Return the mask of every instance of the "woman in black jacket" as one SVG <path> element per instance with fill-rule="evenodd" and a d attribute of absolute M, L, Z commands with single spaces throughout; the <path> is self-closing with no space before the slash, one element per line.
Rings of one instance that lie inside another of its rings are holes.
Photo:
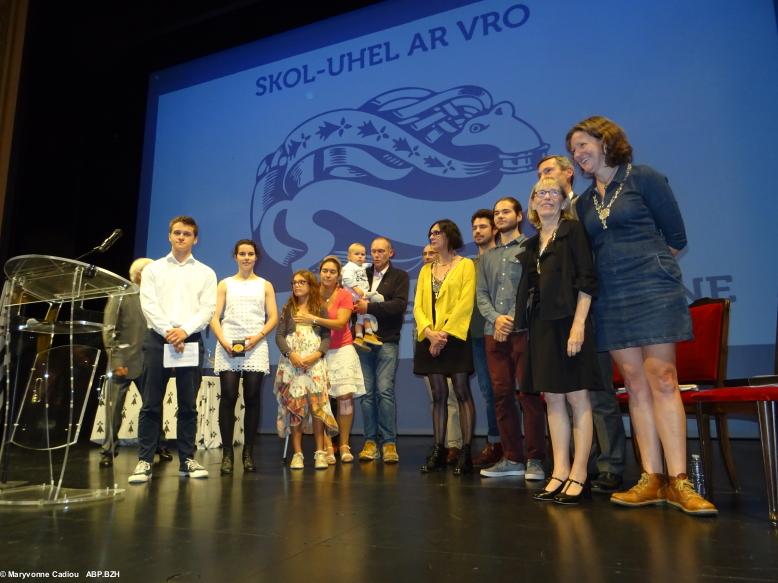
<path fill-rule="evenodd" d="M 561 504 L 576 504 L 587 490 L 587 466 L 593 435 L 592 416 L 588 390 L 597 389 L 599 384 L 594 338 L 589 310 L 596 288 L 591 249 L 583 226 L 573 218 L 563 185 L 553 178 L 543 178 L 534 186 L 529 203 L 529 220 L 538 230 L 538 234 L 526 243 L 524 252 L 518 256 L 523 265 L 522 276 L 517 293 L 515 321 L 519 329 L 529 329 L 528 360 L 522 392 L 544 393 L 554 459 L 554 469 L 545 489 L 534 496 L 538 501 L 552 500 Z M 575 450 L 572 466 L 569 453 L 571 426 L 567 410 L 568 402 L 573 412 L 572 432 Z"/>

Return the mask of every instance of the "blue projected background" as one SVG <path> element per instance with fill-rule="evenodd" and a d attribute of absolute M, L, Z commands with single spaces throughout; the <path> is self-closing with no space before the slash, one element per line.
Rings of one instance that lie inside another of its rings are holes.
<path fill-rule="evenodd" d="M 167 220 L 178 213 L 196 216 L 202 233 L 194 254 L 224 277 L 236 271 L 230 255 L 234 240 L 249 236 L 260 243 L 264 256 L 257 271 L 276 285 L 280 306 L 286 299 L 292 270 L 315 265 L 328 253 L 342 255 L 353 240 L 368 243 L 378 233 L 394 240 L 397 265 L 410 271 L 413 281 L 429 224 L 444 216 L 456 221 L 469 241 L 469 216 L 507 193 L 526 203 L 536 161 L 546 153 L 564 153 L 564 135 L 575 122 L 594 114 L 605 114 L 625 127 L 639 163 L 649 164 L 668 176 L 686 221 L 689 245 L 680 260 L 690 300 L 704 296 L 733 298 L 729 376 L 771 372 L 778 299 L 777 237 L 778 198 L 764 191 L 775 156 L 771 139 L 778 134 L 778 37 L 772 0 L 624 3 L 613 0 L 594 3 L 491 0 L 470 3 L 461 1 L 391 1 L 153 74 L 150 85 L 137 253 L 156 257 L 167 253 Z M 401 431 L 428 431 L 428 404 L 422 383 L 410 373 L 411 327 L 404 333 L 397 387 Z M 272 413 L 265 407 L 263 429 L 271 427 Z M 584 190 L 587 181 L 577 176 L 576 190 Z"/>

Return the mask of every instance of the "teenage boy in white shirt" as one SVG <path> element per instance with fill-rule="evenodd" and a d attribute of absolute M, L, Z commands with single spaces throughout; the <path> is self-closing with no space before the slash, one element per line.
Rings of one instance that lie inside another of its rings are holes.
<path fill-rule="evenodd" d="M 197 414 L 196 409 L 196 396 L 201 376 L 203 345 L 200 333 L 207 325 L 215 311 L 217 279 L 214 270 L 193 258 L 192 249 L 198 239 L 198 228 L 194 219 L 187 216 L 177 216 L 170 220 L 168 238 L 171 244 L 171 252 L 166 256 L 150 264 L 144 269 L 140 292 L 141 307 L 147 322 L 148 328 L 143 348 L 144 354 L 142 407 L 139 419 L 139 461 L 128 483 L 145 483 L 151 478 L 153 457 L 157 447 L 163 395 L 170 376 L 175 375 L 178 401 L 177 426 L 177 442 L 181 475 L 193 478 L 208 478 L 208 472 L 194 458 Z M 170 344 L 176 352 L 183 353 L 186 343 L 198 344 L 198 362 L 196 366 L 167 368 L 163 364 L 163 354 Z"/>

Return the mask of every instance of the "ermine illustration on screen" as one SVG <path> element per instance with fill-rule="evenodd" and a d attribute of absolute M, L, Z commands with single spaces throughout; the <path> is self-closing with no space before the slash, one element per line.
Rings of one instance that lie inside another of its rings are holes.
<path fill-rule="evenodd" d="M 439 203 L 444 202 L 447 216 L 469 215 L 475 199 L 497 191 L 506 176 L 534 172 L 535 164 L 547 153 L 549 146 L 531 124 L 516 115 L 516 107 L 506 100 L 495 104 L 490 92 L 479 86 L 463 85 L 437 91 L 419 87 L 404 87 L 381 93 L 356 108 L 338 108 L 310 117 L 291 130 L 278 148 L 260 159 L 251 204 L 251 226 L 254 237 L 266 253 L 263 269 L 279 272 L 274 281 L 285 281 L 293 270 L 312 267 L 328 252 L 345 256 L 346 246 L 356 240 L 370 241 L 378 233 L 406 246 L 405 253 L 396 253 L 395 262 L 417 261 L 421 253 L 420 241 L 406 241 L 408 232 L 424 232 Z"/>

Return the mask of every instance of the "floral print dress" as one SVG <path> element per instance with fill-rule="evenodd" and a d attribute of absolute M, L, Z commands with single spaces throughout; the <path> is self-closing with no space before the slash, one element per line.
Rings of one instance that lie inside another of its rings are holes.
<path fill-rule="evenodd" d="M 329 403 L 329 382 L 326 362 L 323 357 L 307 370 L 295 368 L 287 357 L 281 356 L 277 369 L 274 385 L 274 393 L 278 401 L 277 430 L 280 437 L 289 435 L 291 427 L 302 423 L 304 432 L 311 432 L 312 417 L 321 420 L 327 433 L 332 436 L 338 434 L 338 426 Z M 305 357 L 318 350 L 321 340 L 312 326 L 297 324 L 294 331 L 285 337 L 291 351 Z"/>

